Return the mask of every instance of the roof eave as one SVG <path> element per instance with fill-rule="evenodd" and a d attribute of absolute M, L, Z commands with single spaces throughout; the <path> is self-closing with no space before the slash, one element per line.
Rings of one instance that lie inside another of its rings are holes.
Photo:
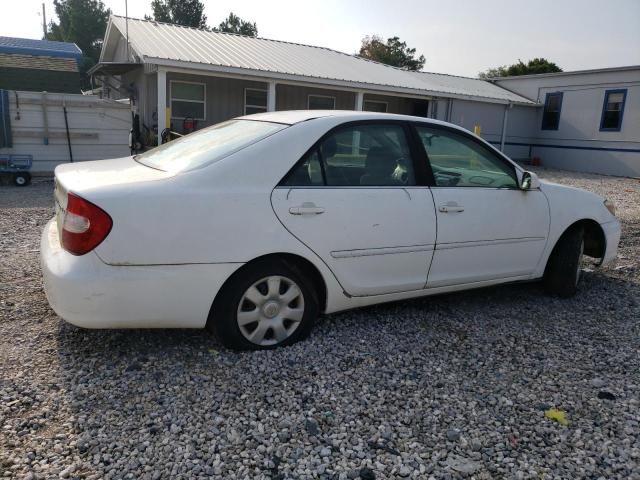
<path fill-rule="evenodd" d="M 383 84 L 365 83 L 321 77 L 314 77 L 263 70 L 258 70 L 238 67 L 191 62 L 155 57 L 143 56 L 144 63 L 150 63 L 165 67 L 178 68 L 216 73 L 238 75 L 264 78 L 266 80 L 281 80 L 305 83 L 312 83 L 343 88 L 353 91 L 366 90 L 382 95 L 389 93 L 403 94 L 424 97 L 441 97 L 506 105 L 510 104 L 530 106 L 537 106 L 536 103 L 525 99 L 521 100 L 458 94 L 434 90 L 426 90 L 409 88 Z"/>

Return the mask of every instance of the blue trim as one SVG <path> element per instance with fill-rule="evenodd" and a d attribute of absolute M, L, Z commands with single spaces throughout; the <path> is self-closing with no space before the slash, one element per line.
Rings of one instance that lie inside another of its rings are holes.
<path fill-rule="evenodd" d="M 43 40 L 24 38 L 0 36 L 0 46 L 6 46 L 41 49 L 56 51 L 64 51 L 72 53 L 81 53 L 81 51 L 75 43 L 49 40 Z"/>
<path fill-rule="evenodd" d="M 622 124 L 624 111 L 626 100 L 627 93 L 627 89 L 614 89 L 612 90 L 606 90 L 605 92 L 603 105 L 602 110 L 600 126 L 600 131 L 609 132 L 617 132 L 621 131 Z M 603 124 L 604 124 L 605 115 L 608 102 L 609 95 L 617 93 L 622 93 L 623 95 L 622 106 L 621 104 L 619 120 L 617 128 L 604 128 Z"/>
<path fill-rule="evenodd" d="M 541 130 L 558 130 L 559 123 L 562 109 L 563 99 L 563 92 L 550 92 L 546 94 L 542 117 Z M 559 96 L 559 109 L 557 113 L 557 118 L 554 126 L 545 128 L 544 124 L 545 116 L 548 106 L 550 98 L 554 96 Z"/>
<path fill-rule="evenodd" d="M 41 56 L 61 58 L 70 58 L 74 59 L 80 63 L 83 57 L 82 53 L 76 53 L 33 48 L 28 48 L 9 46 L 4 46 L 0 45 L 0 53 L 17 54 L 35 56 Z"/>
<path fill-rule="evenodd" d="M 538 147 L 545 148 L 570 149 L 577 150 L 600 151 L 620 152 L 629 153 L 640 153 L 640 149 L 629 149 L 610 147 L 588 147 L 584 146 L 562 145 L 540 144 L 536 144 L 516 142 L 505 142 L 505 145 L 514 146 Z M 498 141 L 489 141 L 488 143 L 498 145 L 502 142 Z"/>

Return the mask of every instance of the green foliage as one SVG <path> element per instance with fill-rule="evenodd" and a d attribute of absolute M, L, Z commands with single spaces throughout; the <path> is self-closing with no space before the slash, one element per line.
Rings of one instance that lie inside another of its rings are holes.
<path fill-rule="evenodd" d="M 59 23 L 50 22 L 46 36 L 46 40 L 73 42 L 83 51 L 84 61 L 80 68 L 81 73 L 85 73 L 90 67 L 96 64 L 99 58 L 108 19 L 111 13 L 110 9 L 106 8 L 101 0 L 54 0 L 54 7 Z"/>
<path fill-rule="evenodd" d="M 497 77 L 513 76 L 548 73 L 560 72 L 564 71 L 554 63 L 544 58 L 535 58 L 528 61 L 526 64 L 519 59 L 517 63 L 510 66 L 503 66 L 489 69 L 479 73 L 478 77 L 482 79 Z"/>
<path fill-rule="evenodd" d="M 170 23 L 184 26 L 207 29 L 206 19 L 208 18 L 204 14 L 204 4 L 198 0 L 153 0 L 151 4 L 153 12 L 153 20 L 166 23 Z M 151 17 L 145 15 L 145 19 L 151 19 Z"/>
<path fill-rule="evenodd" d="M 422 55 L 415 59 L 416 48 L 408 48 L 406 42 L 401 42 L 398 36 L 390 38 L 384 43 L 381 37 L 375 35 L 373 36 L 367 36 L 362 39 L 361 47 L 358 55 L 364 58 L 407 70 L 417 71 L 423 68 L 426 58 Z"/>
<path fill-rule="evenodd" d="M 256 23 L 252 23 L 244 20 L 230 12 L 229 16 L 216 28 L 214 28 L 214 31 L 219 32 L 233 33 L 243 35 L 256 37 L 258 35 L 258 31 Z"/>

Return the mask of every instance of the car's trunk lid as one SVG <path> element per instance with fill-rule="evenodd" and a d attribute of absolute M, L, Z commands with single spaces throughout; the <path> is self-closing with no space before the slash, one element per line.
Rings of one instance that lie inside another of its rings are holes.
<path fill-rule="evenodd" d="M 67 192 L 73 192 L 92 202 L 92 193 L 104 187 L 161 180 L 174 176 L 175 174 L 151 168 L 137 162 L 131 157 L 124 158 L 64 164 L 56 167 L 55 172 L 55 183 L 54 196 L 58 231 L 61 236 L 64 213 L 67 207 Z"/>
<path fill-rule="evenodd" d="M 93 161 L 59 165 L 55 170 L 56 179 L 66 190 L 81 194 L 86 191 L 93 190 L 101 187 L 158 180 L 170 177 L 176 174 L 151 168 L 135 161 L 133 157 L 126 157 L 117 159 Z"/>

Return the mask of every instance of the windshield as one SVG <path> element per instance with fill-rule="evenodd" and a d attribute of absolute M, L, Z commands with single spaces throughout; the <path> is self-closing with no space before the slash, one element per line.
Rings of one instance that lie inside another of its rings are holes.
<path fill-rule="evenodd" d="M 230 120 L 187 135 L 178 139 L 162 145 L 140 155 L 133 157 L 136 161 L 152 168 L 174 173 L 192 170 L 215 162 L 272 134 L 287 127 L 287 125 L 260 121 L 244 120 Z"/>

